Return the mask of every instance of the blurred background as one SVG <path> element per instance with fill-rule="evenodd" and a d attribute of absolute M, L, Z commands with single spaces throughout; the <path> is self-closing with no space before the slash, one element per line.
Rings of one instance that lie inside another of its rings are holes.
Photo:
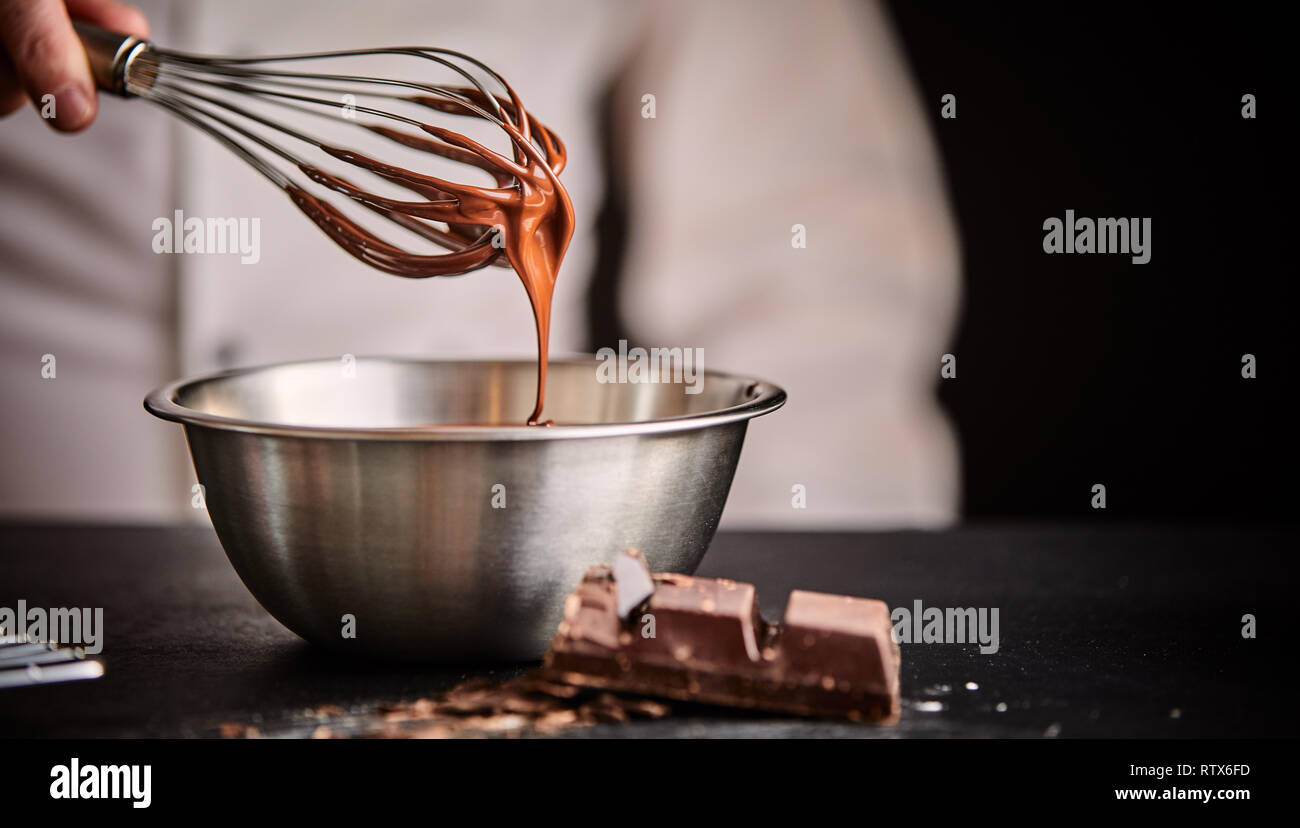
<path fill-rule="evenodd" d="M 1294 384 L 1296 287 L 1290 243 L 1296 168 L 1293 127 L 1294 73 L 1282 68 L 1284 30 L 1266 4 L 1237 4 L 1208 13 L 1174 12 L 1161 4 L 1089 3 L 1086 9 L 1025 4 L 1000 5 L 996 14 L 972 4 L 894 3 L 889 4 L 925 101 L 957 93 L 960 117 L 941 122 L 937 104 L 925 107 L 939 142 L 963 249 L 964 304 L 953 352 L 959 355 L 959 379 L 942 383 L 938 392 L 961 437 L 963 513 L 971 517 L 1095 516 L 1087 493 L 1095 481 L 1107 485 L 1107 518 L 1294 521 L 1297 442 L 1288 388 Z M 1042 221 L 1070 209 L 1080 216 L 1151 216 L 1154 256 L 1138 267 L 1121 256 L 1046 256 L 1042 251 Z M 1257 357 L 1257 379 L 1242 379 L 1242 355 Z M 1241 118 L 1243 94 L 1257 98 L 1257 119 Z"/>
<path fill-rule="evenodd" d="M 1287 322 L 1294 300 L 1281 199 L 1294 171 L 1282 122 L 1292 92 L 1279 69 L 1278 29 L 1245 8 L 1204 16 L 1091 4 L 1086 15 L 1037 7 L 865 2 L 514 2 L 147 2 L 141 3 L 161 45 L 234 55 L 422 42 L 467 51 L 498 69 L 571 150 L 564 177 L 580 223 L 557 285 L 552 353 L 589 352 L 627 338 L 633 345 L 704 347 L 706 367 L 762 375 L 790 391 L 788 407 L 751 425 L 723 525 L 790 528 L 943 527 L 963 518 L 1047 518 L 1091 515 L 1092 485 L 1107 486 L 1107 518 L 1293 519 L 1295 440 L 1282 393 L 1292 369 Z M 0 150 L 0 381 L 0 517 L 130 521 L 206 520 L 190 506 L 192 478 L 180 428 L 150 418 L 139 405 L 146 391 L 169 380 L 228 367 L 347 354 L 534 356 L 532 321 L 522 287 L 509 271 L 482 271 L 461 279 L 409 282 L 371 271 L 336 248 L 282 196 L 222 148 L 145 103 L 102 99 L 100 119 L 84 135 L 54 135 L 30 109 L 6 119 Z M 1138 267 L 1122 256 L 1045 256 L 1042 222 L 1069 209 L 1081 216 L 1151 217 L 1152 261 Z M 196 216 L 260 217 L 261 261 L 243 266 L 235 256 L 153 254 L 153 220 L 179 209 Z M 1241 95 L 1258 97 L 1259 119 L 1241 118 Z M 1257 357 L 1258 378 L 1241 378 L 1244 353 Z M 939 117 L 945 94 L 956 95 L 956 119 Z M 956 377 L 940 379 L 944 354 L 956 356 Z M 57 378 L 42 377 L 44 355 L 57 356 Z M 805 487 L 806 509 L 791 506 L 794 485 Z M 807 247 L 792 246 L 793 225 L 806 228 Z"/>

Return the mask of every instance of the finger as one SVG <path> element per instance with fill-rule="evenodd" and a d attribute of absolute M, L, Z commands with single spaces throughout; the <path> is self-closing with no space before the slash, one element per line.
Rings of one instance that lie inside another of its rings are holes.
<path fill-rule="evenodd" d="M 84 128 L 93 120 L 97 109 L 95 92 L 85 51 L 74 32 L 66 9 L 60 0 L 4 0 L 0 5 L 0 39 L 30 100 L 45 112 L 53 111 L 52 125 L 61 130 L 74 131 Z"/>
<path fill-rule="evenodd" d="M 67 9 L 73 19 L 86 21 L 112 31 L 144 38 L 149 37 L 149 24 L 143 12 L 137 8 L 126 3 L 115 0 L 67 0 Z"/>

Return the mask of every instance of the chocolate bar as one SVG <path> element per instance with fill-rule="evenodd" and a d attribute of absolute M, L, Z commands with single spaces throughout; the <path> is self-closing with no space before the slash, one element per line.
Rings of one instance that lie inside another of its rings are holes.
<path fill-rule="evenodd" d="M 801 715 L 845 718 L 855 721 L 896 722 L 899 711 L 899 649 L 892 637 L 888 607 L 881 601 L 796 590 L 790 594 L 783 624 L 769 624 L 760 615 L 753 585 L 728 580 L 700 578 L 670 573 L 646 575 L 654 584 L 649 596 L 631 609 L 626 585 L 622 597 L 615 571 L 627 572 L 627 561 L 621 559 L 614 568 L 594 565 L 566 601 L 563 620 L 543 664 L 542 675 L 555 681 L 641 695 Z M 643 594 L 640 579 L 623 576 L 624 583 L 632 581 L 632 597 Z M 644 569 L 644 560 L 634 553 L 629 556 Z"/>

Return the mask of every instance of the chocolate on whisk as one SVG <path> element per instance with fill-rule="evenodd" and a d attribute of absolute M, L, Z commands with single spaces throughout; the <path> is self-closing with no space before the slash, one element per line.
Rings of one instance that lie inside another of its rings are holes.
<path fill-rule="evenodd" d="M 98 84 L 108 91 L 152 101 L 215 138 L 281 189 L 293 203 L 345 251 L 380 271 L 409 278 L 460 275 L 506 259 L 523 281 L 535 318 L 539 358 L 537 399 L 529 424 L 538 423 L 544 402 L 551 305 L 556 277 L 574 230 L 573 205 L 559 177 L 565 163 L 565 147 L 556 135 L 528 113 L 517 93 L 497 72 L 470 56 L 451 50 L 423 47 L 394 47 L 241 58 L 197 55 L 159 48 L 150 42 L 77 23 Z M 347 147 L 349 141 L 319 137 L 327 128 L 336 133 L 361 130 L 412 150 L 428 153 L 488 173 L 495 186 L 473 186 L 404 167 Z M 424 121 L 430 113 L 469 118 L 494 125 L 510 143 L 509 153 L 500 153 L 454 130 Z M 449 251 L 435 254 L 417 252 L 388 239 L 342 208 L 345 204 L 360 205 L 366 212 Z M 409 60 L 415 67 L 407 77 L 383 77 L 363 73 L 359 62 L 378 57 Z M 354 176 L 374 176 L 416 196 L 410 200 L 384 196 Z M 435 82 L 439 75 L 452 78 L 450 83 Z"/>

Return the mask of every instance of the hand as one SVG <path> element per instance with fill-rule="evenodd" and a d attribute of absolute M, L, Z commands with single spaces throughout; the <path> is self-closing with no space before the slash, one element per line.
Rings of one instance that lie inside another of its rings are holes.
<path fill-rule="evenodd" d="M 96 88 L 92 79 L 84 49 L 71 24 L 72 17 L 124 34 L 148 37 L 148 23 L 141 11 L 116 0 L 0 0 L 0 115 L 6 115 L 21 107 L 24 100 L 30 100 L 56 129 L 72 132 L 83 129 L 93 121 L 97 111 Z M 53 106 L 48 106 L 48 95 L 52 95 Z"/>

